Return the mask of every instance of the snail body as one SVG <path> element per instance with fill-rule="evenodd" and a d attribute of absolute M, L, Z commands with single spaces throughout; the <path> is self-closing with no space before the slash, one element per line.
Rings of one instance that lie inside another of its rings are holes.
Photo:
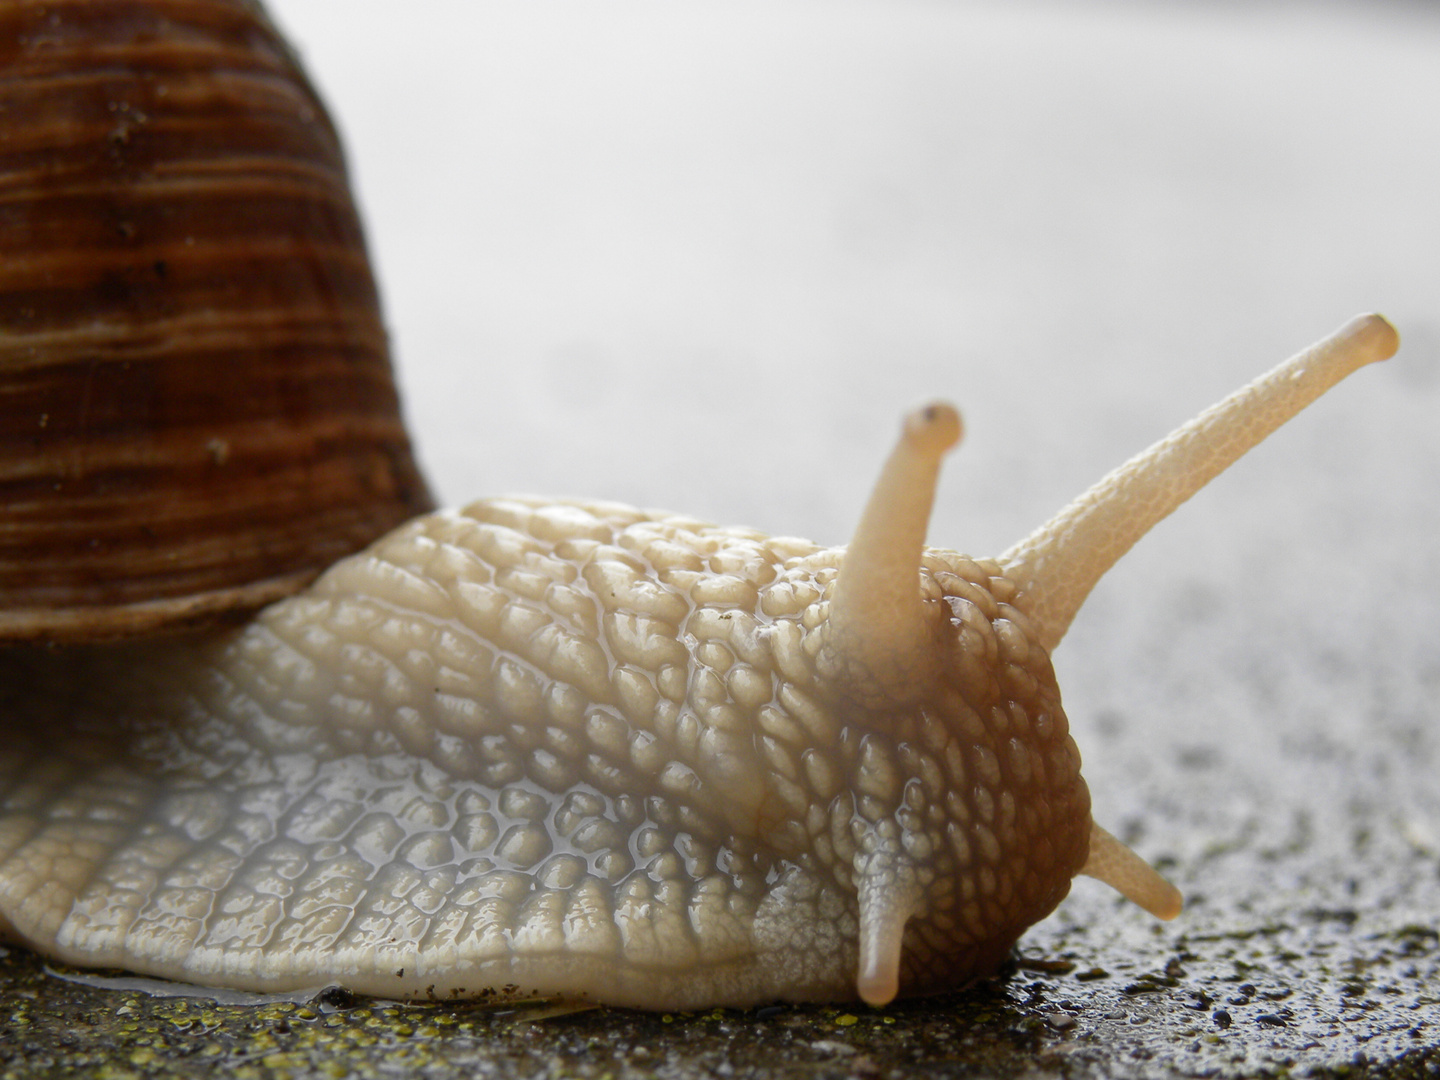
<path fill-rule="evenodd" d="M 336 979 L 356 990 L 387 996 L 472 994 L 501 988 L 665 1009 L 854 996 L 861 916 L 895 938 L 914 908 L 903 982 L 911 992 L 944 988 L 994 969 L 1021 931 L 1053 908 L 1088 855 L 1090 803 L 1044 649 L 1031 646 L 998 567 L 935 551 L 920 572 L 946 675 L 899 716 L 844 700 L 822 675 L 827 599 L 841 552 L 614 506 L 494 500 L 419 519 L 337 566 L 302 595 L 268 608 L 246 629 L 196 650 L 190 642 L 92 654 L 83 682 L 104 692 L 61 696 L 65 716 L 51 716 L 58 688 L 77 678 L 73 657 L 33 656 L 5 684 L 49 683 L 6 710 L 7 824 L 14 839 L 23 812 L 27 834 L 5 863 L 10 921 L 72 962 L 157 970 L 173 978 L 270 990 Z M 59 874 L 57 854 L 89 846 L 103 859 Z M 78 726 L 58 756 L 47 735 L 58 722 Z M 881 966 L 864 986 L 895 979 L 893 941 Z"/>
<path fill-rule="evenodd" d="M 661 1009 L 859 996 L 874 1004 L 962 985 L 995 969 L 1024 929 L 1053 910 L 1078 872 L 1097 876 L 1162 918 L 1179 913 L 1179 893 L 1090 818 L 1089 801 L 1048 658 L 1091 586 L 1135 539 L 1268 432 L 1356 366 L 1393 354 L 1398 339 L 1381 317 L 1360 317 L 1123 466 L 995 562 L 922 547 L 940 457 L 959 435 L 958 415 L 940 404 L 912 414 L 847 551 L 610 505 L 498 499 L 419 518 L 329 570 L 307 591 L 267 608 L 246 628 L 199 640 L 7 655 L 0 740 L 0 908 L 12 937 L 74 963 L 113 965 L 190 981 L 270 991 L 331 981 L 389 996 L 542 994 Z"/>
<path fill-rule="evenodd" d="M 1077 873 L 1099 877 L 1162 919 L 1179 913 L 1180 894 L 1095 822 L 1049 658 L 1092 586 L 1144 532 L 1344 374 L 1396 351 L 1395 331 L 1378 315 L 1359 318 L 1133 459 L 996 560 L 924 547 L 940 460 L 961 435 L 958 413 L 937 403 L 909 416 L 848 547 L 834 548 L 610 504 L 507 498 L 422 515 L 429 502 L 402 436 L 362 253 L 302 232 L 311 212 L 359 238 L 349 209 L 329 199 L 343 171 L 318 103 L 256 7 L 240 0 L 134 3 L 0 3 L 0 27 L 44 83 L 91 85 L 45 66 L 97 10 L 105 34 L 125 20 L 145 106 L 106 83 L 98 109 L 108 124 L 54 125 L 60 141 L 40 147 L 39 237 L 76 189 L 65 138 L 94 127 L 103 137 L 75 159 L 119 161 L 118 175 L 92 180 L 121 227 L 66 271 L 58 309 L 22 304 L 25 273 L 13 272 L 0 368 L 23 412 L 7 431 L 21 465 L 0 466 L 0 493 L 14 522 L 57 521 L 75 536 L 63 575 L 0 549 L 0 638 L 31 643 L 0 650 L 0 936 L 81 966 L 113 966 L 208 985 L 272 991 L 336 982 L 382 996 L 551 995 L 658 1009 L 860 997 L 873 1004 L 959 986 L 995 970 L 1020 935 L 1059 904 Z M 237 85 L 265 89 L 241 111 L 282 118 L 280 144 L 320 131 L 319 166 L 247 151 L 245 169 L 178 141 L 199 177 L 241 174 L 240 190 L 270 194 L 300 177 L 302 221 L 237 245 L 262 279 L 252 313 L 225 308 L 229 279 L 202 267 L 231 241 L 187 227 L 166 233 L 154 185 L 209 189 L 181 164 L 132 157 L 149 137 L 195 127 L 166 103 L 229 102 Z M 199 382 L 255 364 L 258 386 L 301 388 L 230 428 L 180 408 L 180 426 L 68 405 L 55 371 L 167 388 L 170 353 L 199 341 Z M 132 524 L 133 556 L 106 560 L 123 538 L 93 532 L 96 509 L 162 482 L 133 470 L 170 451 L 194 485 L 148 506 L 196 505 L 202 540 L 156 554 L 156 528 Z M 266 493 L 321 505 L 319 537 L 302 558 L 270 560 L 299 531 L 269 514 Z M 329 407 L 295 442 L 300 464 L 288 473 L 275 456 L 301 402 Z M 228 471 L 249 459 L 262 480 L 248 496 L 230 493 Z M 148 291 L 157 275 L 200 281 L 199 298 Z M 232 559 L 223 527 L 255 517 L 277 530 L 236 540 Z M 124 631 L 179 627 L 187 635 L 97 644 Z M 193 630 L 237 599 L 244 625 Z M 277 306 L 298 277 L 316 279 L 297 311 Z M 31 467 L 46 440 L 58 434 L 55 473 Z M 300 586 L 330 562 L 315 583 L 248 618 L 244 611 Z M 80 500 L 36 511 L 40 488 Z M 66 261 L 53 251 L 28 271 L 31 281 Z M 211 579 L 227 563 L 246 563 L 243 581 Z M 83 296 L 114 297 L 125 299 L 85 316 Z M 363 294 L 363 314 L 320 301 Z M 111 76 L 117 43 L 93 51 Z M 0 141 L 0 166 L 28 151 Z"/>

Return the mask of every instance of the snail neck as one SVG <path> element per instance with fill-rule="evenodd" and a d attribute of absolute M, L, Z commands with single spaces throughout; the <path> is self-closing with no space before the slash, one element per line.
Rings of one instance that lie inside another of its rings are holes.
<path fill-rule="evenodd" d="M 885 463 L 843 559 L 830 596 L 828 617 L 818 660 L 822 674 L 843 690 L 862 699 L 892 704 L 909 699 L 923 683 L 934 658 L 918 575 L 942 457 L 962 436 L 960 415 L 949 405 L 938 403 L 922 407 L 905 418 L 900 439 Z"/>
<path fill-rule="evenodd" d="M 1362 315 L 1233 394 L 1110 473 L 1037 530 L 1005 552 L 998 560 L 1021 591 L 1015 602 L 1036 624 L 1043 646 L 1050 651 L 1059 643 L 1086 597 L 1105 572 L 1150 529 L 1300 410 L 1359 367 L 1394 355 L 1400 341 L 1393 327 L 1380 315 Z"/>

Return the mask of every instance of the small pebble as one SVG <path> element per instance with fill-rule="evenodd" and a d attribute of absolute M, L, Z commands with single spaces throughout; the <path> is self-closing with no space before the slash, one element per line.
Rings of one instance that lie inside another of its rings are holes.
<path fill-rule="evenodd" d="M 1048 974 L 1069 974 L 1076 966 L 1073 962 L 1060 960 L 1048 960 L 1037 958 L 1021 958 L 1017 965 L 1023 970 L 1040 972 Z"/>
<path fill-rule="evenodd" d="M 1053 1028 L 1059 1031 L 1064 1031 L 1073 1028 L 1077 1023 L 1076 1018 L 1068 1013 L 1057 1011 L 1045 1015 L 1046 1022 Z"/>

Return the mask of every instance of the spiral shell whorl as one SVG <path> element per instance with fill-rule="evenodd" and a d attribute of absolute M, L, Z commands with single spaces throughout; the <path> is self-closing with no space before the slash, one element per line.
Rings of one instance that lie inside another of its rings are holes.
<path fill-rule="evenodd" d="M 335 560 L 431 505 L 401 424 L 375 292 L 336 134 L 288 49 L 255 5 L 238 0 L 6 0 L 0 11 L 0 366 L 7 402 L 0 414 L 0 497 L 7 511 L 0 545 L 0 641 L 33 636 L 95 638 L 262 604 L 294 590 Z"/>

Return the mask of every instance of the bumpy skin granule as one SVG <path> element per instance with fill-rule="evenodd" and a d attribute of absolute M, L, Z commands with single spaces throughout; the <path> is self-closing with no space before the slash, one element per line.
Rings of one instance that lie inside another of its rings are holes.
<path fill-rule="evenodd" d="M 936 661 L 896 708 L 858 703 L 820 675 L 829 591 L 844 551 L 610 505 L 501 500 L 414 520 L 234 635 L 198 643 L 0 656 L 0 927 L 35 949 L 86 965 L 113 965 L 188 981 L 269 990 L 338 981 L 362 992 L 407 996 L 534 992 L 660 1009 L 854 997 L 862 921 L 883 946 L 887 924 L 901 942 L 900 992 L 942 991 L 992 971 L 1024 929 L 1052 911 L 1087 858 L 1090 803 L 1049 661 L 996 564 L 927 549 L 918 575 Z"/>

